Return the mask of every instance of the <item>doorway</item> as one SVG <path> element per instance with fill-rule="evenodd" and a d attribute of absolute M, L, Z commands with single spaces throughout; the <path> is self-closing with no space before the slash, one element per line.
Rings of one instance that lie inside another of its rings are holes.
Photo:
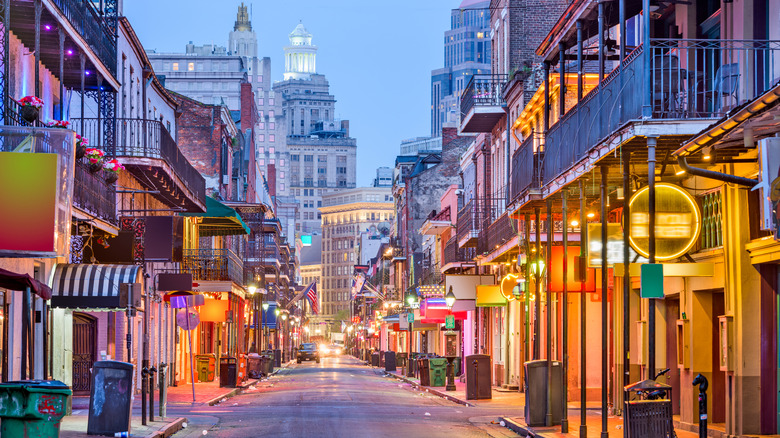
<path fill-rule="evenodd" d="M 678 366 L 678 356 L 677 321 L 680 315 L 680 301 L 679 296 L 675 297 L 668 296 L 664 299 L 666 318 L 666 361 L 665 368 L 669 368 L 668 379 L 666 383 L 673 387 L 671 394 L 673 415 L 679 415 L 681 408 L 680 370 Z"/>
<path fill-rule="evenodd" d="M 91 369 L 97 357 L 96 347 L 97 329 L 97 320 L 93 317 L 87 314 L 81 313 L 73 313 L 73 391 L 74 395 L 89 395 L 91 390 Z"/>
<path fill-rule="evenodd" d="M 726 372 L 721 370 L 720 365 L 719 348 L 712 348 L 712 378 L 710 382 L 712 406 L 710 417 L 711 423 L 725 423 L 726 419 Z M 714 345 L 720 346 L 719 320 L 718 317 L 725 314 L 725 296 L 723 291 L 719 290 L 712 293 L 712 339 L 717 341 Z"/>

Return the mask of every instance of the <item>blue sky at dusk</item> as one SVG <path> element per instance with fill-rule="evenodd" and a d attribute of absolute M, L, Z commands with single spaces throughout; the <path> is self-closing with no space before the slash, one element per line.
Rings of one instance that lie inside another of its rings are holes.
<path fill-rule="evenodd" d="M 393 166 L 401 139 L 430 135 L 430 70 L 443 66 L 443 32 L 449 28 L 450 11 L 461 3 L 457 0 L 398 0 L 391 2 L 352 0 L 302 0 L 290 1 L 244 2 L 251 6 L 253 30 L 258 34 L 259 56 L 271 57 L 274 80 L 281 80 L 283 71 L 283 47 L 289 43 L 288 35 L 300 20 L 313 35 L 313 43 L 318 46 L 317 71 L 326 75 L 337 101 L 337 117 L 350 120 L 351 135 L 358 140 L 357 184 L 364 187 L 370 184 L 378 166 Z M 182 52 L 189 41 L 197 45 L 208 43 L 226 45 L 229 31 L 233 28 L 239 0 L 132 0 L 124 2 L 124 11 L 146 48 L 166 52 Z"/>

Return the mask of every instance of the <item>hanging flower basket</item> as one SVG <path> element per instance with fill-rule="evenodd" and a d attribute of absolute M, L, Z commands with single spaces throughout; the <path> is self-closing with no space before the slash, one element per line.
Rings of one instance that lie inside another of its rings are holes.
<path fill-rule="evenodd" d="M 114 184 L 118 179 L 118 174 L 114 172 L 109 172 L 106 177 L 105 179 L 106 183 L 110 184 Z"/>
<path fill-rule="evenodd" d="M 98 148 L 85 148 L 85 155 L 91 164 L 101 164 L 102 160 L 105 155 L 104 151 Z"/>
<path fill-rule="evenodd" d="M 89 165 L 88 170 L 89 168 L 90 173 L 96 173 L 102 170 L 102 164 L 99 162 L 91 162 Z"/>
<path fill-rule="evenodd" d="M 112 159 L 107 161 L 103 164 L 103 168 L 107 173 L 106 179 L 105 179 L 107 183 L 111 184 L 115 183 L 118 179 L 118 173 L 126 168 L 116 159 Z"/>
<path fill-rule="evenodd" d="M 39 116 L 39 109 L 32 106 L 23 106 L 20 111 L 21 116 L 27 123 L 32 124 L 37 120 Z"/>
<path fill-rule="evenodd" d="M 51 120 L 46 123 L 46 127 L 64 129 L 69 129 L 70 123 L 69 121 L 55 120 Z"/>
<path fill-rule="evenodd" d="M 76 154 L 76 159 L 82 159 L 86 155 L 86 151 L 88 144 L 88 139 L 76 133 L 76 142 L 75 146 Z"/>
<path fill-rule="evenodd" d="M 27 122 L 31 124 L 35 122 L 38 118 L 40 110 L 43 106 L 44 103 L 43 100 L 35 96 L 26 96 L 19 100 L 19 104 L 21 105 L 20 112 L 21 117 Z"/>

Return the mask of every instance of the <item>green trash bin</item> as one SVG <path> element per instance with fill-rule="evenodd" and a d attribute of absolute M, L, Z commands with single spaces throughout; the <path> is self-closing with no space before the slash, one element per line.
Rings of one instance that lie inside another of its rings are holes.
<path fill-rule="evenodd" d="M 61 419 L 66 415 L 68 398 L 73 394 L 68 386 L 62 382 L 54 380 L 28 380 L 9 382 L 0 384 L 0 417 L 1 421 L 0 434 L 3 438 L 16 437 L 58 437 Z"/>
<path fill-rule="evenodd" d="M 215 377 L 216 359 L 216 354 L 201 354 L 199 355 L 195 355 L 195 363 L 198 381 L 201 382 L 209 382 L 214 381 Z"/>
<path fill-rule="evenodd" d="M 446 384 L 446 374 L 447 358 L 428 358 L 429 370 L 430 386 L 436 387 L 445 386 Z"/>

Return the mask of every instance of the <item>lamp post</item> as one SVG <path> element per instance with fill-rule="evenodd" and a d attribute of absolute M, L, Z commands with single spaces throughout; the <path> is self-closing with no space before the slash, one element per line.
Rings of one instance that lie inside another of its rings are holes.
<path fill-rule="evenodd" d="M 408 322 L 408 331 L 407 342 L 408 346 L 407 353 L 408 357 L 407 362 L 406 377 L 413 377 L 414 373 L 411 365 L 412 363 L 412 343 L 411 338 L 413 330 L 412 322 Z M 406 301 L 410 310 L 412 310 L 412 306 L 418 301 L 418 297 L 416 292 L 414 288 L 410 288 L 406 296 Z M 407 316 L 408 319 L 408 313 Z"/>
<path fill-rule="evenodd" d="M 446 391 L 456 391 L 456 386 L 454 380 L 454 367 L 453 363 L 456 352 L 456 348 L 457 334 L 453 330 L 449 330 L 444 333 L 447 340 L 445 343 L 447 366 L 446 370 L 447 378 Z M 445 297 L 445 301 L 449 311 L 449 314 L 452 315 L 452 308 L 456 300 L 452 286 L 450 286 L 449 290 Z"/>
<path fill-rule="evenodd" d="M 257 288 L 255 284 L 249 284 L 247 288 L 249 294 L 252 298 L 252 309 L 254 332 L 253 341 L 251 346 L 249 350 L 250 353 L 256 353 L 258 346 L 256 342 L 257 338 L 256 334 L 258 329 L 257 323 L 258 323 L 257 307 L 257 303 L 255 295 Z"/>
<path fill-rule="evenodd" d="M 263 310 L 261 314 L 261 338 L 260 342 L 261 348 L 264 344 L 264 341 L 266 337 L 265 334 L 265 329 L 264 318 L 265 314 L 269 307 L 269 303 L 264 301 L 261 306 Z"/>

